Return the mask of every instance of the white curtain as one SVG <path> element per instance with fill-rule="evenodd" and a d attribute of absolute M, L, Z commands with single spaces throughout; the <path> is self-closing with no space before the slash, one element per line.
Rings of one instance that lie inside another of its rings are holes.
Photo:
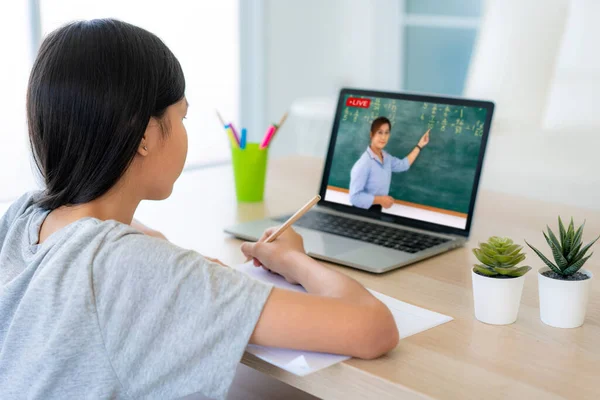
<path fill-rule="evenodd" d="M 542 3 L 538 0 L 489 0 L 486 5 L 477 42 L 474 49 L 464 93 L 468 97 L 494 100 L 496 104 L 494 127 L 494 133 L 518 130 L 522 132 L 537 130 L 541 127 L 567 17 L 569 8 L 569 0 L 546 0 Z"/>
<path fill-rule="evenodd" d="M 600 127 L 600 113 L 598 108 L 600 88 L 600 48 L 598 42 L 600 35 L 600 24 L 598 20 L 600 16 L 600 0 L 571 0 L 571 6 L 557 66 L 548 100 L 544 127 L 549 130 L 568 132 L 572 134 L 586 135 L 590 137 L 598 137 L 597 132 Z"/>

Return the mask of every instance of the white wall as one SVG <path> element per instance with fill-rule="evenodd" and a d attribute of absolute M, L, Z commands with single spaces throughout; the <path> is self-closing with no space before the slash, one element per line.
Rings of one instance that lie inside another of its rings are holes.
<path fill-rule="evenodd" d="M 2 3 L 0 14 L 10 16 L 4 19 L 0 25 L 0 46 L 3 56 L 0 65 L 0 87 L 2 91 L 0 98 L 0 108 L 3 117 L 0 126 L 0 201 L 14 198 L 26 191 L 36 187 L 28 156 L 29 150 L 26 128 L 25 108 L 26 90 L 31 60 L 31 35 L 28 27 L 29 15 L 28 1 L 11 1 Z"/>
<path fill-rule="evenodd" d="M 266 61 L 265 68 L 265 114 L 268 122 L 276 122 L 295 100 L 303 98 L 325 97 L 335 99 L 340 88 L 346 86 L 391 90 L 399 90 L 400 82 L 400 2 L 393 0 L 302 0 L 264 0 L 265 18 Z M 320 124 L 318 132 L 296 132 L 293 114 L 273 144 L 272 155 L 294 154 L 298 136 L 302 134 L 302 140 L 315 140 L 315 135 L 329 134 L 328 128 L 323 129 Z"/>

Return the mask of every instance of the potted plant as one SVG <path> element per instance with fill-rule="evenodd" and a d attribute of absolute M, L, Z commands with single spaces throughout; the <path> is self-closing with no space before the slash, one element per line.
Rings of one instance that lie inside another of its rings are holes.
<path fill-rule="evenodd" d="M 590 271 L 580 269 L 593 254 L 585 255 L 598 238 L 583 247 L 582 238 L 585 222 L 575 231 L 572 217 L 569 225 L 566 230 L 560 217 L 558 217 L 560 239 L 547 227 L 548 233 L 543 233 L 547 243 L 551 250 L 555 263 L 552 262 L 537 249 L 528 243 L 527 244 L 541 259 L 547 265 L 538 271 L 540 314 L 541 320 L 548 325 L 560 328 L 575 328 L 581 326 L 584 322 L 588 300 L 590 283 L 593 275 Z"/>
<path fill-rule="evenodd" d="M 478 320 L 485 323 L 497 325 L 513 324 L 517 319 L 525 275 L 531 268 L 527 266 L 517 266 L 527 257 L 521 251 L 523 247 L 514 243 L 510 238 L 493 237 L 489 238 L 488 243 L 480 243 L 480 247 L 473 249 L 473 253 L 482 264 L 476 264 L 472 270 L 472 277 L 475 315 Z"/>

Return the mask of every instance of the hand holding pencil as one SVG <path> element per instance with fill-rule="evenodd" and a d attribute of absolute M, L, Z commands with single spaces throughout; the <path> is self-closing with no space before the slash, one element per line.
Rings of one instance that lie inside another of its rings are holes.
<path fill-rule="evenodd" d="M 304 246 L 302 237 L 292 228 L 288 229 L 273 243 L 267 243 L 265 239 L 276 231 L 279 227 L 273 227 L 266 230 L 260 242 L 252 243 L 243 243 L 242 250 L 245 256 L 254 259 L 254 267 L 261 267 L 270 272 L 278 274 L 284 277 L 289 283 L 298 284 L 299 281 L 297 267 L 294 258 L 299 258 L 299 256 L 305 256 L 306 252 Z"/>
<path fill-rule="evenodd" d="M 255 243 L 244 243 L 242 246 L 242 252 L 248 259 L 254 259 L 254 264 L 257 268 L 261 266 L 270 271 L 282 275 L 289 283 L 298 284 L 299 263 L 306 255 L 302 237 L 290 227 L 315 205 L 322 198 L 317 195 L 307 203 L 283 224 L 279 227 L 274 227 L 266 230 L 262 237 Z"/>

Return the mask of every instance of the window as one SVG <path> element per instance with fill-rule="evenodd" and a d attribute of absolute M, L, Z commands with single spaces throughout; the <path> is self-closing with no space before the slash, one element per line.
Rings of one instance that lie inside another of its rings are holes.
<path fill-rule="evenodd" d="M 30 163 L 28 143 L 26 129 L 25 103 L 27 82 L 33 54 L 32 37 L 30 26 L 30 10 L 27 1 L 10 1 L 2 4 L 2 12 L 3 20 L 0 26 L 0 46 L 2 50 L 3 58 L 0 64 L 0 85 L 2 92 L 0 99 L 0 107 L 3 117 L 0 126 L 0 202 L 12 200 L 24 192 L 34 188 L 35 184 Z"/>
<path fill-rule="evenodd" d="M 91 1 L 69 0 L 42 0 L 40 5 L 41 31 L 43 36 L 71 20 L 101 18 L 116 18 L 144 28 L 160 37 L 179 59 L 186 78 L 186 96 L 191 105 L 185 122 L 189 138 L 187 165 L 202 164 L 228 159 L 230 155 L 226 136 L 216 117 L 215 108 L 228 120 L 237 121 L 239 113 L 239 45 L 238 0 L 205 1 L 173 0 L 168 2 L 153 0 L 113 0 Z"/>
<path fill-rule="evenodd" d="M 473 47 L 478 30 L 482 8 L 482 0 L 450 0 L 446 1 L 432 0 L 406 0 L 404 9 L 401 17 L 403 41 L 403 63 L 401 72 L 404 90 L 451 95 L 461 95 L 464 85 Z"/>

